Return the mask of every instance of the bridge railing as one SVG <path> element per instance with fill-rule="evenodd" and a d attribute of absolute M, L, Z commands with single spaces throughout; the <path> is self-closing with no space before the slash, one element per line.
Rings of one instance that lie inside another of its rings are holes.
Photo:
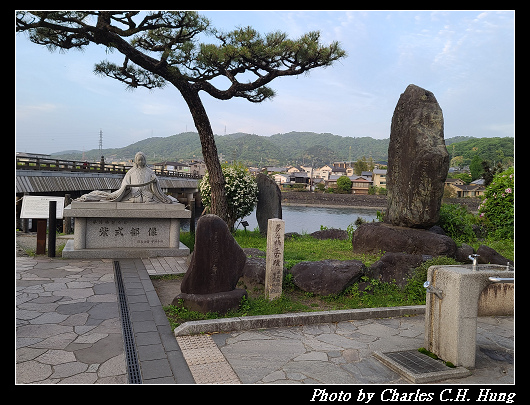
<path fill-rule="evenodd" d="M 100 173 L 108 173 L 125 174 L 133 165 L 126 165 L 106 163 L 97 163 L 85 161 L 78 161 L 46 158 L 34 157 L 20 157 L 16 156 L 16 170 L 43 170 L 60 171 Z M 168 170 L 153 169 L 158 176 L 179 177 L 199 179 L 203 177 L 199 175 Z"/>

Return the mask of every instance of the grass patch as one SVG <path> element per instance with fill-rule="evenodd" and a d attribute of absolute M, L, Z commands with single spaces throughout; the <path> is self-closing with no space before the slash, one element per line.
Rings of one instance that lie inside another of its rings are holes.
<path fill-rule="evenodd" d="M 441 256 L 427 261 L 417 268 L 405 287 L 400 287 L 394 282 L 387 283 L 364 276 L 358 281 L 339 294 L 320 296 L 300 290 L 294 284 L 290 272 L 285 276 L 283 282 L 283 292 L 281 296 L 271 301 L 264 298 L 263 286 L 249 287 L 240 282 L 237 287 L 247 289 L 248 298 L 242 300 L 238 309 L 222 315 L 215 313 L 204 314 L 176 306 L 166 306 L 164 309 L 173 329 L 185 321 L 260 315 L 280 314 L 284 313 L 397 306 L 412 305 L 424 305 L 426 301 L 426 292 L 423 284 L 427 278 L 427 271 L 430 266 L 459 264 L 454 259 Z M 319 240 L 306 234 L 285 239 L 284 258 L 287 269 L 302 261 L 339 260 L 360 260 L 368 267 L 379 259 L 384 252 L 375 255 L 357 254 L 352 251 L 351 240 Z M 257 229 L 253 231 L 236 230 L 234 236 L 241 248 L 255 248 L 266 251 L 266 240 Z M 513 250 L 514 244 L 512 240 L 498 241 L 487 241 L 476 242 L 475 250 L 481 244 L 487 244 L 508 258 L 513 258 Z M 181 232 L 181 240 L 192 249 L 195 235 L 186 232 Z"/>
<path fill-rule="evenodd" d="M 308 306 L 294 300 L 287 295 L 283 295 L 271 301 L 267 300 L 263 296 L 254 298 L 251 297 L 242 299 L 238 310 L 230 311 L 223 315 L 213 312 L 209 312 L 205 314 L 195 311 L 190 311 L 183 307 L 170 305 L 163 307 L 170 324 L 172 330 L 182 323 L 187 321 L 237 317 L 259 315 L 267 315 L 297 312 L 304 312 L 312 310 Z"/>

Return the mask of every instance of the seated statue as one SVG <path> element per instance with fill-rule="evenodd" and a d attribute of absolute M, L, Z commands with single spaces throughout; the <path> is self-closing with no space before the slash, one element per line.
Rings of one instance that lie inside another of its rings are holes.
<path fill-rule="evenodd" d="M 146 157 L 143 152 L 139 152 L 135 155 L 133 167 L 126 173 L 118 190 L 110 193 L 104 191 L 96 190 L 82 196 L 74 201 L 85 201 L 90 202 L 95 201 L 118 202 L 149 203 L 178 203 L 176 199 L 163 193 L 161 189 L 154 171 L 146 165 Z"/>

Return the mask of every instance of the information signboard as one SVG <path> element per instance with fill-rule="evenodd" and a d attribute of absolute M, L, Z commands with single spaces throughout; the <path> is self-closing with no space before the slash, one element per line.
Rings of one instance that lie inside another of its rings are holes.
<path fill-rule="evenodd" d="M 25 218 L 32 219 L 48 219 L 49 213 L 49 201 L 57 201 L 56 216 L 57 219 L 62 219 L 63 217 L 64 203 L 65 197 L 47 196 L 24 196 L 23 198 L 20 218 L 25 219 Z"/>

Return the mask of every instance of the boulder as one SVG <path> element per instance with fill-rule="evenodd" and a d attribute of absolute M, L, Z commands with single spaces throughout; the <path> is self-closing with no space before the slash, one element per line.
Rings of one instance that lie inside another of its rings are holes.
<path fill-rule="evenodd" d="M 174 303 L 183 300 L 183 305 L 190 310 L 200 310 L 204 312 L 225 312 L 229 309 L 238 307 L 240 299 L 247 291 L 241 290 L 234 292 L 236 284 L 242 275 L 246 260 L 246 255 L 231 234 L 226 223 L 216 215 L 205 215 L 199 219 L 196 230 L 194 251 L 187 271 L 181 283 L 181 293 L 174 299 Z"/>
<path fill-rule="evenodd" d="M 430 232 L 426 230 L 395 226 L 384 223 L 366 223 L 358 227 L 354 233 L 352 241 L 353 251 L 357 253 L 379 253 L 380 251 L 389 252 L 414 254 L 436 256 L 444 255 L 450 257 L 454 257 L 456 252 L 456 244 L 450 237 Z"/>
<path fill-rule="evenodd" d="M 361 261 L 355 260 L 344 261 L 336 260 L 325 260 L 314 262 L 301 262 L 292 267 L 290 272 L 293 276 L 293 283 L 302 290 L 320 295 L 338 294 L 355 282 L 363 275 L 366 270 L 366 266 Z"/>
<path fill-rule="evenodd" d="M 320 240 L 329 239 L 347 240 L 348 239 L 348 235 L 347 231 L 338 229 L 331 228 L 333 229 L 328 229 L 324 230 L 316 231 L 310 234 L 313 237 Z"/>
<path fill-rule="evenodd" d="M 385 282 L 390 282 L 395 279 L 397 285 L 402 287 L 406 285 L 407 281 L 413 274 L 416 267 L 420 266 L 423 261 L 423 256 L 413 254 L 386 252 L 381 258 L 381 259 L 371 265 L 366 274 L 369 277 Z"/>
<path fill-rule="evenodd" d="M 463 243 L 462 243 L 461 247 L 457 248 L 455 256 L 455 259 L 460 262 L 466 263 L 470 261 L 469 256 L 470 255 L 474 253 L 474 249 L 470 245 Z"/>
<path fill-rule="evenodd" d="M 436 224 L 438 220 L 442 197 L 450 160 L 444 141 L 444 125 L 442 111 L 433 93 L 412 84 L 400 96 L 393 115 L 391 126 L 390 141 L 388 149 L 387 198 L 387 209 L 384 221 L 396 226 L 419 228 L 428 228 Z"/>
<path fill-rule="evenodd" d="M 182 305 L 190 311 L 197 311 L 202 313 L 215 312 L 223 314 L 233 309 L 237 309 L 242 298 L 247 296 L 246 290 L 242 289 L 235 289 L 231 291 L 208 294 L 190 294 L 182 293 L 173 300 L 172 305 L 178 306 Z"/>
<path fill-rule="evenodd" d="M 252 257 L 264 257 L 266 256 L 266 252 L 256 248 L 243 248 L 243 250 L 247 258 Z"/>
<path fill-rule="evenodd" d="M 261 235 L 266 235 L 267 233 L 268 219 L 275 218 L 282 219 L 281 191 L 275 181 L 265 174 L 260 173 L 256 176 L 256 180 L 258 188 L 258 198 L 256 210 L 256 216 Z"/>
<path fill-rule="evenodd" d="M 243 274 L 242 279 L 247 286 L 252 285 L 265 285 L 266 262 L 266 258 L 254 257 L 248 257 L 243 270 Z"/>
<path fill-rule="evenodd" d="M 479 256 L 477 260 L 479 264 L 496 264 L 505 265 L 509 262 L 512 267 L 514 263 L 500 254 L 492 248 L 484 245 L 481 245 L 476 252 Z"/>

